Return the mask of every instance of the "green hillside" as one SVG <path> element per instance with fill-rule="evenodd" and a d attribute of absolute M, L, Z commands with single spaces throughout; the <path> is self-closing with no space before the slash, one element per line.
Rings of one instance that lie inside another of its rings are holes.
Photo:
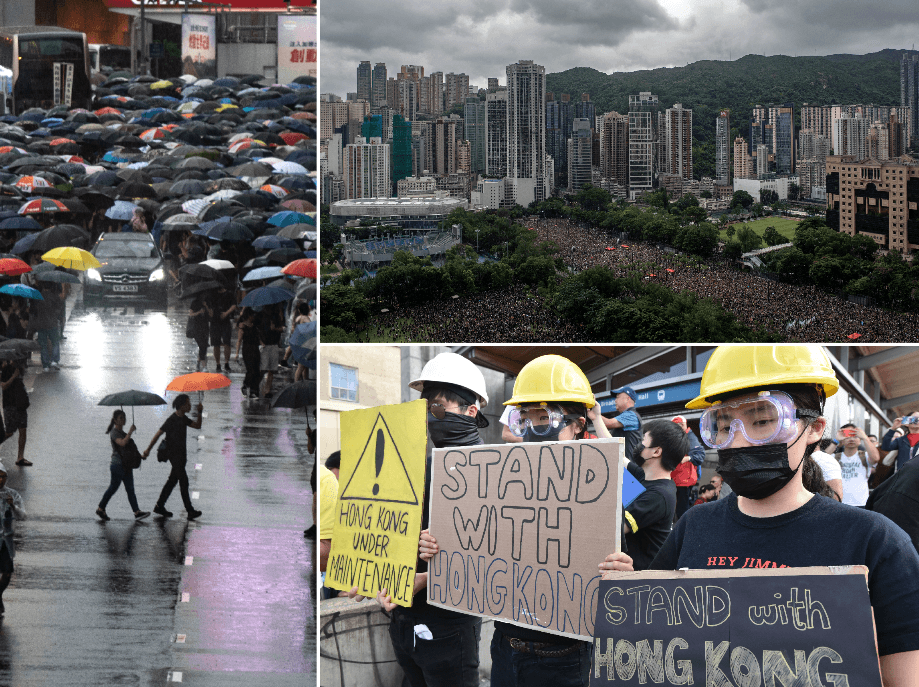
<path fill-rule="evenodd" d="M 881 105 L 900 105 L 900 62 L 902 54 L 909 51 L 887 49 L 866 55 L 803 56 L 799 57 L 749 55 L 734 61 L 702 61 L 680 67 L 607 74 L 588 67 L 581 67 L 546 75 L 546 89 L 556 94 L 569 93 L 573 97 L 588 92 L 596 105 L 598 114 L 609 111 L 628 112 L 628 97 L 647 90 L 658 96 L 663 108 L 678 102 L 693 110 L 693 129 L 696 151 L 694 156 L 698 173 L 711 174 L 707 160 L 713 160 L 713 142 L 716 117 L 721 109 L 731 109 L 732 140 L 737 134 L 748 138 L 752 107 L 757 104 L 767 105 L 791 102 L 795 104 L 796 125 L 800 125 L 799 108 L 804 103 L 817 105 L 871 103 Z"/>

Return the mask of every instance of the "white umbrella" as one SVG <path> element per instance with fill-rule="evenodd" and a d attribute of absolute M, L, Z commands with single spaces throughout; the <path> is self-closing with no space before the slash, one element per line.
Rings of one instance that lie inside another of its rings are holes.
<path fill-rule="evenodd" d="M 133 203 L 122 200 L 116 200 L 114 205 L 106 210 L 105 216 L 111 219 L 120 220 L 130 220 L 133 216 L 134 210 L 140 207 Z"/>
<path fill-rule="evenodd" d="M 308 170 L 303 166 L 293 162 L 282 161 L 279 163 L 272 164 L 275 171 L 279 173 L 295 175 L 308 175 Z"/>

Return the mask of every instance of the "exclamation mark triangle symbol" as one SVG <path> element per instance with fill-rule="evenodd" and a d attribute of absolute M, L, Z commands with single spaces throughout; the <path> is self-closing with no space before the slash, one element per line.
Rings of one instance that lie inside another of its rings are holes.
<path fill-rule="evenodd" d="M 408 473 L 399 449 L 382 414 L 378 414 L 353 472 L 339 495 L 340 500 L 366 500 L 417 505 L 419 501 L 416 490 Z"/>

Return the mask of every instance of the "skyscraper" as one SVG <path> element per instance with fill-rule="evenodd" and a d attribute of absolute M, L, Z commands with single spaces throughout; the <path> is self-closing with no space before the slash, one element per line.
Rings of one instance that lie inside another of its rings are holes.
<path fill-rule="evenodd" d="M 380 107 L 387 104 L 386 81 L 387 83 L 387 71 L 385 63 L 378 63 L 373 67 L 370 100 L 371 108 Z"/>
<path fill-rule="evenodd" d="M 365 139 L 359 136 L 356 142 L 345 146 L 343 161 L 343 173 L 345 188 L 345 196 L 349 199 L 358 198 L 391 197 L 390 166 L 390 146 L 382 143 L 380 138 Z"/>
<path fill-rule="evenodd" d="M 653 124 L 658 106 L 658 97 L 648 92 L 642 92 L 638 95 L 632 95 L 629 99 L 629 183 L 630 195 L 634 198 L 639 193 L 652 190 L 654 175 L 654 155 L 655 133 Z"/>
<path fill-rule="evenodd" d="M 571 134 L 572 111 L 569 94 L 560 94 L 558 99 L 551 93 L 547 93 L 545 106 L 546 138 L 546 152 L 555 162 L 555 177 L 554 182 L 556 186 L 568 185 L 567 177 L 568 167 L 567 160 L 568 140 Z"/>
<path fill-rule="evenodd" d="M 914 136 L 919 135 L 919 98 L 919 54 L 904 53 L 901 60 L 900 84 L 901 88 L 901 106 L 910 108 L 910 120 L 905 128 Z"/>
<path fill-rule="evenodd" d="M 575 193 L 592 181 L 592 132 L 590 119 L 582 118 L 575 118 L 572 123 L 572 134 L 567 143 L 568 175 L 568 186 L 569 192 Z"/>
<path fill-rule="evenodd" d="M 445 75 L 445 111 L 449 111 L 454 105 L 463 105 L 468 94 L 469 90 L 469 76 L 463 73 L 455 74 L 451 72 Z"/>
<path fill-rule="evenodd" d="M 507 90 L 503 89 L 492 93 L 488 93 L 486 97 L 486 175 L 496 177 L 504 177 L 507 173 L 507 140 Z"/>
<path fill-rule="evenodd" d="M 664 133 L 666 145 L 666 163 L 661 165 L 661 173 L 676 175 L 683 179 L 689 180 L 693 178 L 692 157 L 692 110 L 684 108 L 681 103 L 676 103 L 672 108 L 668 108 L 665 113 L 665 129 Z"/>
<path fill-rule="evenodd" d="M 730 114 L 728 110 L 722 110 L 716 120 L 715 145 L 715 178 L 719 183 L 726 184 L 730 182 L 730 145 L 729 141 L 730 133 Z"/>
<path fill-rule="evenodd" d="M 776 165 L 776 174 L 781 175 L 792 175 L 795 168 L 794 145 L 794 112 L 793 103 L 786 103 L 781 108 L 776 108 L 773 133 L 774 137 L 774 149 Z"/>
<path fill-rule="evenodd" d="M 357 96 L 358 100 L 366 100 L 368 103 L 371 102 L 372 81 L 372 70 L 370 61 L 361 61 L 357 69 Z"/>
<path fill-rule="evenodd" d="M 522 60 L 507 67 L 508 159 L 507 174 L 510 179 L 512 201 L 525 207 L 535 201 L 541 201 L 546 198 L 545 177 L 546 155 L 545 124 L 545 68 L 529 60 Z"/>
<path fill-rule="evenodd" d="M 465 115 L 464 135 L 470 146 L 470 154 L 469 171 L 475 174 L 484 174 L 486 169 L 487 133 L 486 112 L 487 106 L 485 101 L 480 101 L 477 96 L 468 96 L 465 100 L 464 117 Z"/>
<path fill-rule="evenodd" d="M 629 186 L 629 116 L 614 112 L 604 114 L 601 121 L 600 142 L 601 147 L 600 156 L 600 165 L 603 178 L 614 182 L 624 187 Z"/>
<path fill-rule="evenodd" d="M 733 175 L 735 179 L 745 179 L 750 178 L 750 158 L 747 153 L 747 145 L 746 140 L 742 137 L 738 137 L 734 139 L 733 150 Z"/>

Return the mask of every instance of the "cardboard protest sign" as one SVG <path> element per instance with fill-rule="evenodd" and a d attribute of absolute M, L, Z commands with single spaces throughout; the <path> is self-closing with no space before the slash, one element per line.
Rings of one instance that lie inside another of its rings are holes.
<path fill-rule="evenodd" d="M 716 685 L 720 687 L 858 685 L 862 687 L 882 687 L 865 566 L 803 568 L 703 571 L 645 571 L 630 573 L 609 573 L 600 584 L 591 684 L 642 685 L 650 683 L 669 685 Z"/>
<path fill-rule="evenodd" d="M 384 588 L 398 605 L 411 607 L 424 497 L 426 436 L 426 401 L 418 400 L 414 402 L 345 412 L 341 416 L 341 463 L 337 509 L 325 584 L 331 588 L 349 590 L 356 586 L 359 594 L 373 597 Z"/>
<path fill-rule="evenodd" d="M 449 609 L 496 619 L 561 635 L 589 640 L 592 635 L 600 579 L 598 565 L 608 554 L 619 550 L 622 522 L 623 439 L 474 446 L 434 450 L 432 458 L 429 529 L 441 548 L 428 567 L 428 603 Z"/>

